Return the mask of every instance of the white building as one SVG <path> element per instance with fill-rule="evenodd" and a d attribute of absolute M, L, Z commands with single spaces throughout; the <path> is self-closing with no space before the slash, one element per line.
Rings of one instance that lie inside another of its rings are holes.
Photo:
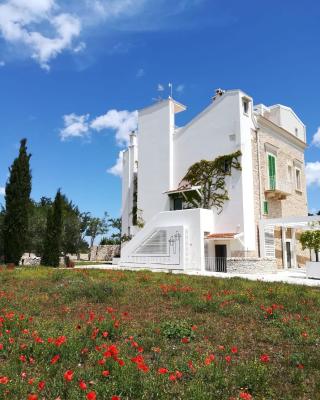
<path fill-rule="evenodd" d="M 120 265 L 169 270 L 226 270 L 268 269 L 276 266 L 296 266 L 304 264 L 307 256 L 298 246 L 296 226 L 270 224 L 273 218 L 290 221 L 290 217 L 307 217 L 306 186 L 304 168 L 304 152 L 306 145 L 306 127 L 290 108 L 280 105 L 268 107 L 262 105 L 254 106 L 252 98 L 240 90 L 222 91 L 218 90 L 210 105 L 185 126 L 177 128 L 175 124 L 175 114 L 185 111 L 186 107 L 171 98 L 159 102 L 140 111 L 138 121 L 138 132 L 132 134 L 129 148 L 125 151 L 123 159 L 122 206 L 122 233 L 133 238 L 122 246 Z M 201 197 L 201 187 L 193 187 L 180 183 L 190 166 L 201 160 L 212 160 L 219 156 L 241 151 L 241 170 L 233 170 L 231 176 L 225 177 L 229 198 L 220 214 L 216 209 L 191 208 L 186 200 L 188 191 L 196 191 Z M 264 223 L 267 218 L 270 225 Z"/>

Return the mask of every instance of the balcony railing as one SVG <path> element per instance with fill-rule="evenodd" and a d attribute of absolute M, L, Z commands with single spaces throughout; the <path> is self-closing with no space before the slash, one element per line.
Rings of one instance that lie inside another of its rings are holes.
<path fill-rule="evenodd" d="M 227 258 L 223 257 L 205 257 L 205 267 L 206 271 L 217 272 L 227 272 Z"/>
<path fill-rule="evenodd" d="M 281 181 L 274 176 L 268 176 L 267 185 L 267 186 L 265 190 L 266 194 L 270 197 L 277 197 L 280 199 L 284 199 L 289 195 L 292 193 L 292 182 L 288 181 Z"/>

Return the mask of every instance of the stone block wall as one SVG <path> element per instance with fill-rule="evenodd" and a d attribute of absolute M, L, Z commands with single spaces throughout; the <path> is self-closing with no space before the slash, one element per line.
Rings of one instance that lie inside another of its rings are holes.
<path fill-rule="evenodd" d="M 267 258 L 255 258 L 257 257 L 247 258 L 234 257 L 227 259 L 227 272 L 230 273 L 250 274 L 259 273 L 272 273 L 277 271 L 277 265 L 275 259 Z"/>
<path fill-rule="evenodd" d="M 90 250 L 90 261 L 112 261 L 113 258 L 121 256 L 120 255 L 120 245 L 101 245 L 99 246 L 93 246 Z"/>

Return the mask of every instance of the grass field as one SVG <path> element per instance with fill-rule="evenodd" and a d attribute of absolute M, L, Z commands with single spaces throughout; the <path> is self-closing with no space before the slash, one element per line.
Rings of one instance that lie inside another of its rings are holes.
<path fill-rule="evenodd" d="M 275 283 L 263 283 L 234 279 L 222 279 L 144 272 L 61 270 L 40 268 L 0 272 L 0 399 L 36 400 L 93 399 L 130 399 L 220 399 L 320 399 L 320 293 L 318 289 Z"/>

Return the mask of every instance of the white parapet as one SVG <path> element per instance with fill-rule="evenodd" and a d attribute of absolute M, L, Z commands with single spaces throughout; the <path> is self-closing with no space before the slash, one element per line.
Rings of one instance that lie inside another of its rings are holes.
<path fill-rule="evenodd" d="M 204 251 L 204 236 L 205 232 L 212 232 L 214 228 L 214 214 L 212 210 L 198 209 L 160 212 L 147 223 L 143 229 L 136 234 L 136 236 L 122 248 L 120 266 L 131 267 L 170 270 L 193 271 L 205 270 Z"/>

